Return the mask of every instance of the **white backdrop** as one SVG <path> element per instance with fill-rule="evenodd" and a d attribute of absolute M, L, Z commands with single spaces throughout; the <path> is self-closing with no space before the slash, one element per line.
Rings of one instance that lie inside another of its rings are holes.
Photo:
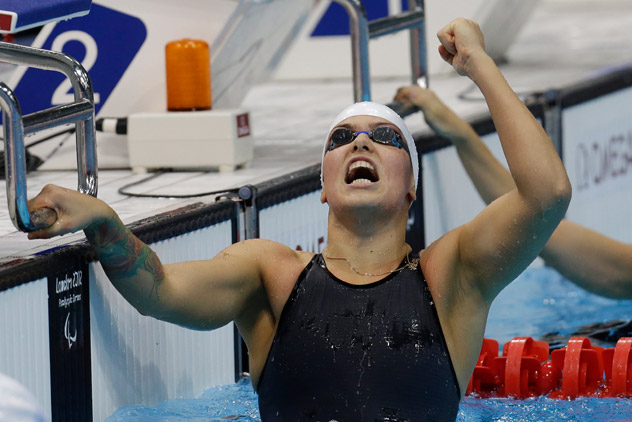
<path fill-rule="evenodd" d="M 632 87 L 562 110 L 562 139 L 564 162 L 573 187 L 573 197 L 567 215 L 569 220 L 577 222 L 599 232 L 624 242 L 632 242 L 632 226 L 630 222 L 630 210 L 632 206 L 632 106 Z"/>

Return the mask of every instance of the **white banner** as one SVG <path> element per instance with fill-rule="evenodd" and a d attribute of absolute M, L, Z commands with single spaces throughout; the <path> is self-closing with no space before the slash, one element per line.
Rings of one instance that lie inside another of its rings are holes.
<path fill-rule="evenodd" d="M 571 220 L 623 241 L 632 242 L 632 230 L 629 223 L 629 212 L 632 202 L 632 88 L 628 88 L 562 110 L 562 139 L 564 162 L 573 187 L 573 198 L 566 217 Z"/>

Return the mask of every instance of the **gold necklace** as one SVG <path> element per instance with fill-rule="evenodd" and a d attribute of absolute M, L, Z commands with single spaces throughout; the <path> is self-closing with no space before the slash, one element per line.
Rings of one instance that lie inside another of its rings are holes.
<path fill-rule="evenodd" d="M 419 258 L 413 258 L 411 261 L 409 253 L 406 256 L 406 262 L 399 267 L 395 269 L 380 273 L 366 273 L 358 271 L 351 263 L 348 259 L 341 257 L 332 257 L 326 254 L 326 247 L 322 252 L 322 256 L 328 259 L 333 260 L 340 260 L 345 261 L 350 269 L 355 273 L 362 276 L 367 276 L 376 277 L 385 275 L 400 271 L 406 268 L 413 271 L 417 269 L 419 262 Z"/>

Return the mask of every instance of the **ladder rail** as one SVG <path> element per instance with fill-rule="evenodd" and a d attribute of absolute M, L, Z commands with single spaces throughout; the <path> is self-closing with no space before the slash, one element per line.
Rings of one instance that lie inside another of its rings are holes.
<path fill-rule="evenodd" d="M 414 27 L 410 29 L 411 70 L 412 79 L 411 82 L 427 89 L 429 85 L 428 73 L 427 52 L 427 44 L 425 28 L 425 15 L 424 0 L 409 0 L 409 9 L 414 9 L 419 12 L 424 14 L 423 19 Z"/>
<path fill-rule="evenodd" d="M 408 0 L 409 11 L 394 16 L 368 21 L 365 8 L 360 0 L 333 0 L 344 8 L 349 16 L 352 54 L 352 65 L 354 96 L 354 102 L 371 101 L 369 59 L 369 40 L 404 30 L 410 30 L 411 82 L 423 87 L 428 87 L 427 57 L 425 30 L 425 9 L 423 0 Z"/>
<path fill-rule="evenodd" d="M 69 104 L 57 106 L 23 116 L 16 96 L 6 84 L 0 82 L 0 105 L 2 109 L 4 126 L 5 142 L 5 170 L 7 174 L 7 199 L 13 224 L 21 231 L 32 231 L 41 228 L 42 221 L 32 222 L 33 218 L 28 212 L 26 193 L 26 177 L 24 135 L 50 128 L 71 123 L 75 124 L 78 178 L 78 190 L 83 193 L 97 196 L 98 181 L 93 91 L 91 81 L 87 72 L 79 62 L 66 54 L 32 47 L 0 42 L 0 61 L 4 62 L 60 72 L 67 76 L 73 89 L 75 102 Z"/>
<path fill-rule="evenodd" d="M 370 84 L 369 59 L 369 25 L 365 8 L 360 0 L 333 0 L 344 8 L 349 16 L 352 57 L 352 66 L 354 97 L 354 102 L 367 101 L 371 101 Z"/>
<path fill-rule="evenodd" d="M 411 11 L 408 11 L 398 15 L 376 19 L 369 22 L 369 30 L 370 38 L 376 38 L 398 32 L 403 30 L 417 28 L 424 19 L 424 12 L 419 10 L 415 10 Z"/>
<path fill-rule="evenodd" d="M 27 229 L 30 224 L 30 217 L 28 211 L 26 195 L 26 166 L 23 129 L 19 104 L 13 92 L 4 83 L 0 82 L 0 105 L 3 115 L 3 127 L 5 143 L 5 158 L 6 186 L 8 206 L 11 219 L 16 228 L 23 231 Z"/>

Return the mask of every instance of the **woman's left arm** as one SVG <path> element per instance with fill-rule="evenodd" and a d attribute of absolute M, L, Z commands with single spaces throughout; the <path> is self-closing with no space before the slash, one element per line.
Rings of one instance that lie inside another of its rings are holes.
<path fill-rule="evenodd" d="M 571 196 L 571 185 L 559 156 L 543 128 L 514 93 L 493 61 L 485 52 L 482 34 L 476 23 L 463 19 L 457 19 L 441 30 L 438 35 L 441 42 L 439 52 L 460 74 L 469 76 L 478 86 L 485 98 L 501 142 L 516 188 L 493 202 L 470 222 L 458 229 L 459 266 L 463 281 L 471 283 L 469 287 L 479 290 L 482 297 L 490 302 L 505 286 L 525 269 L 540 252 L 566 212 Z"/>

